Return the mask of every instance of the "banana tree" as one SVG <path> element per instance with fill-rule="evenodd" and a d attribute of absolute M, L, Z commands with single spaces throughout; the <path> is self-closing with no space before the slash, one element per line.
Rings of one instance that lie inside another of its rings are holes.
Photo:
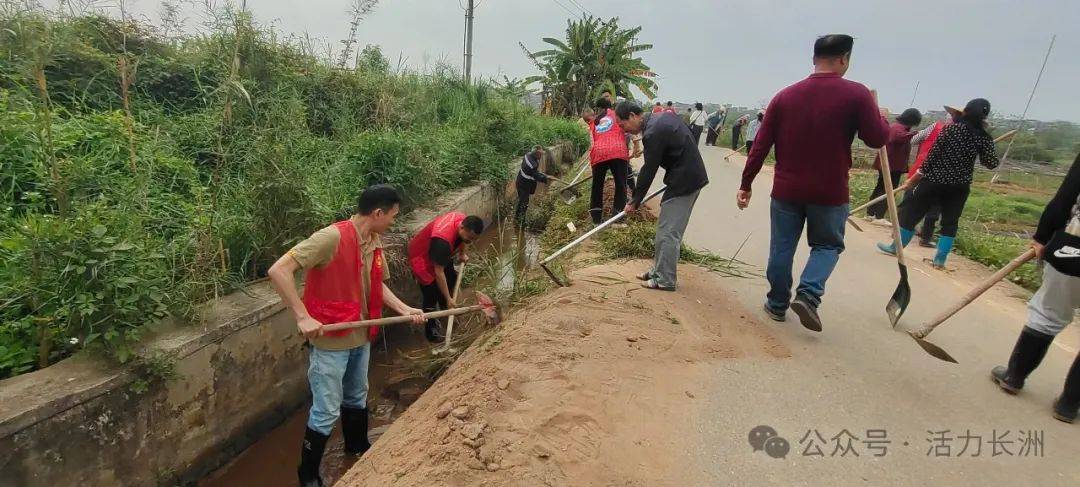
<path fill-rule="evenodd" d="M 618 96 L 634 98 L 631 87 L 635 88 L 647 98 L 655 97 L 656 83 L 644 74 L 652 72 L 638 54 L 653 48 L 651 44 L 634 44 L 634 38 L 641 32 L 641 27 L 626 29 L 619 27 L 617 17 L 606 21 L 591 16 L 577 20 L 568 20 L 565 39 L 543 38 L 549 49 L 532 52 L 522 45 L 523 50 L 541 73 L 524 79 L 528 83 L 542 83 L 541 91 L 551 102 L 554 113 L 562 115 L 573 115 L 596 99 L 606 88 Z"/>

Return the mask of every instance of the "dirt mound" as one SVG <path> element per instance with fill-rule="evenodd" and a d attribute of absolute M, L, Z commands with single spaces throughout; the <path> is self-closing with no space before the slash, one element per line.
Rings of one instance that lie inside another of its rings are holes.
<path fill-rule="evenodd" d="M 680 266 L 681 287 L 678 294 L 641 290 L 632 276 L 648 264 L 637 261 L 589 268 L 574 274 L 575 285 L 549 293 L 510 315 L 496 334 L 473 345 L 386 433 L 337 485 L 501 486 L 506 485 L 670 485 L 681 477 L 685 455 L 677 452 L 681 437 L 662 420 L 663 415 L 698 415 L 694 387 L 702 382 L 706 363 L 747 356 L 769 360 L 790 358 L 790 350 L 750 313 L 740 307 L 718 276 L 693 266 Z"/>

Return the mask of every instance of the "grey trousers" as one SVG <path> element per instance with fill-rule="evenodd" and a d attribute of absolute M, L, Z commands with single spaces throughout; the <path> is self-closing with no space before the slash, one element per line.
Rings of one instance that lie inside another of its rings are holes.
<path fill-rule="evenodd" d="M 1063 330 L 1073 319 L 1074 311 L 1080 304 L 1080 277 L 1069 276 L 1058 271 L 1048 264 L 1043 267 L 1043 279 L 1042 284 L 1028 304 L 1028 327 L 1048 335 L 1055 336 Z"/>
<path fill-rule="evenodd" d="M 657 284 L 662 287 L 669 288 L 675 288 L 677 283 L 677 266 L 680 256 L 680 249 L 683 236 L 696 201 L 701 191 L 697 191 L 690 194 L 671 198 L 662 202 L 655 239 L 654 266 L 651 273 Z"/>

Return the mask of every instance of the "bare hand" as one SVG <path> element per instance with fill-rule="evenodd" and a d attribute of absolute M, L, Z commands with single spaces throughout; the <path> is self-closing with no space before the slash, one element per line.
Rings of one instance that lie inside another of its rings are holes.
<path fill-rule="evenodd" d="M 412 307 L 406 309 L 404 315 L 412 317 L 412 325 L 423 325 L 426 321 L 423 310 L 416 308 L 410 308 Z"/>
<path fill-rule="evenodd" d="M 889 116 L 889 111 L 886 107 L 881 107 L 879 111 L 882 117 L 887 119 Z"/>
<path fill-rule="evenodd" d="M 739 190 L 737 193 L 737 205 L 740 210 L 747 208 L 750 202 L 752 195 L 752 191 L 746 190 Z"/>
<path fill-rule="evenodd" d="M 462 252 L 459 257 L 459 259 L 460 263 L 464 264 L 468 262 L 469 261 L 469 257 L 466 253 Z"/>
<path fill-rule="evenodd" d="M 1044 245 L 1034 240 L 1030 241 L 1030 248 L 1034 249 L 1036 254 L 1036 259 L 1042 259 L 1044 252 Z"/>
<path fill-rule="evenodd" d="M 446 301 L 447 309 L 452 309 L 457 307 L 456 299 L 452 298 L 447 298 Z"/>
<path fill-rule="evenodd" d="M 624 212 L 629 215 L 630 214 L 634 214 L 637 210 L 636 206 L 632 203 L 628 203 L 624 208 Z"/>
<path fill-rule="evenodd" d="M 315 319 L 309 316 L 298 319 L 297 326 L 300 333 L 306 338 L 315 338 L 322 335 L 322 323 Z"/>
<path fill-rule="evenodd" d="M 642 151 L 640 149 L 636 149 L 631 156 L 631 159 L 635 159 L 641 156 L 642 155 Z"/>

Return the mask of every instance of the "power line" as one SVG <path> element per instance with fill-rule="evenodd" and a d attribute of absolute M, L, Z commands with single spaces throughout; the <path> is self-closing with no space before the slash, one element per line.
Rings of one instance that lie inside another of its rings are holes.
<path fill-rule="evenodd" d="M 572 11 L 558 0 L 551 0 L 573 17 L 577 17 L 580 15 Z"/>
<path fill-rule="evenodd" d="M 592 16 L 596 15 L 577 1 L 575 0 L 569 0 L 569 1 L 580 9 L 584 12 L 585 12 Z"/>

